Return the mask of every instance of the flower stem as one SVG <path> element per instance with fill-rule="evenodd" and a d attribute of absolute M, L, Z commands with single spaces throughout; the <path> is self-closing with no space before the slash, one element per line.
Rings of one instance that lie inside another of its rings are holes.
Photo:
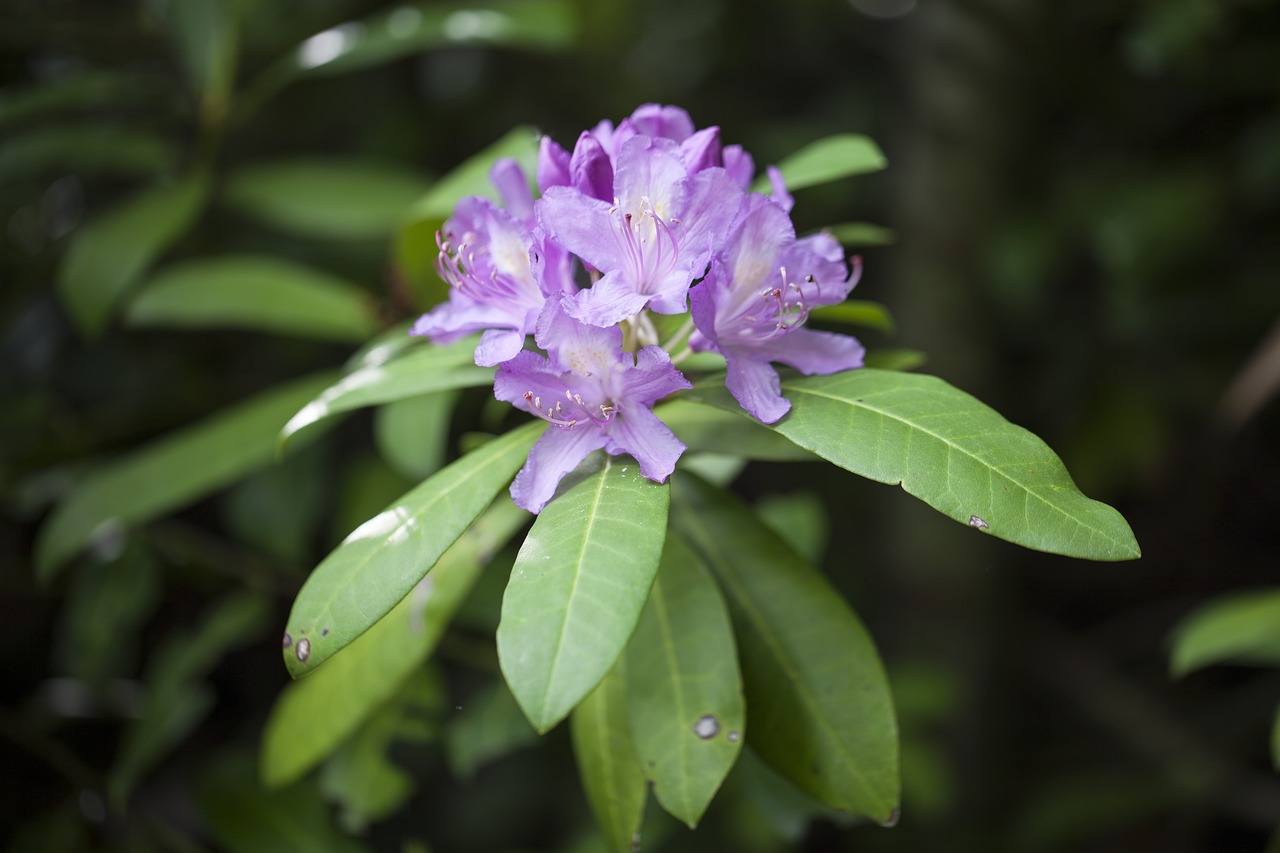
<path fill-rule="evenodd" d="M 668 340 L 662 343 L 662 348 L 670 352 L 686 343 L 695 329 L 694 321 L 690 316 Z M 687 351 L 681 354 L 681 358 L 686 358 L 691 351 Z"/>

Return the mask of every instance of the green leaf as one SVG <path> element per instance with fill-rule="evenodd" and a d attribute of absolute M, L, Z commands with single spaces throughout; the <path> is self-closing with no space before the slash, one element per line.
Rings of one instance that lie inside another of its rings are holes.
<path fill-rule="evenodd" d="M 349 22 L 311 36 L 269 72 L 284 79 L 306 75 L 334 75 L 384 63 L 438 46 L 464 44 L 514 45 L 537 48 L 551 48 L 566 44 L 573 34 L 571 10 L 563 0 L 525 0 L 521 2 L 497 2 L 448 6 L 432 4 L 401 5 L 389 12 L 376 15 L 359 22 Z"/>
<path fill-rule="evenodd" d="M 1116 510 L 1081 494 L 1060 460 L 1036 435 L 1012 424 L 984 404 L 935 377 L 865 368 L 826 376 L 784 379 L 781 391 L 792 402 L 791 412 L 771 428 L 842 468 L 879 482 L 896 484 L 944 514 L 985 533 L 1038 550 L 1097 560 L 1137 559 L 1141 552 L 1127 523 Z M 737 406 L 725 392 L 707 392 L 703 399 L 726 408 Z"/>
<path fill-rule="evenodd" d="M 807 451 L 756 422 L 729 411 L 722 411 L 703 405 L 678 399 L 663 404 L 654 411 L 687 446 L 690 452 L 703 451 L 728 454 L 766 461 L 812 461 L 816 458 Z"/>
<path fill-rule="evenodd" d="M 212 706 L 213 695 L 201 681 L 228 651 L 257 641 L 268 619 L 267 601 L 258 595 L 240 594 L 224 600 L 214 607 L 198 629 L 189 634 L 171 636 L 149 664 L 145 678 L 147 694 L 142 714 L 127 730 L 110 776 L 109 787 L 111 798 L 117 808 L 123 808 L 128 796 L 142 775 L 189 733 Z"/>
<path fill-rule="evenodd" d="M 885 824 L 895 819 L 899 795 L 897 732 L 887 679 L 872 641 L 853 612 L 823 577 L 735 499 L 682 471 L 673 480 L 675 510 L 671 513 L 675 528 L 687 537 L 720 582 L 734 620 L 750 722 L 748 741 L 764 760 L 803 789 L 834 808 L 865 814 Z"/>
<path fill-rule="evenodd" d="M 219 124 L 226 115 L 234 82 L 238 49 L 237 25 L 234 0 L 160 0 L 164 19 L 195 92 L 200 95 L 202 117 L 207 124 Z"/>
<path fill-rule="evenodd" d="M 189 261 L 166 268 L 156 275 L 132 302 L 125 315 L 128 325 L 191 328 L 229 327 L 262 330 L 332 341 L 361 342 L 374 333 L 378 326 L 375 308 L 368 296 L 357 287 L 325 273 L 295 263 L 268 256 L 228 255 L 212 258 Z"/>
<path fill-rule="evenodd" d="M 888 310 L 883 304 L 866 300 L 847 300 L 834 305 L 817 306 L 809 313 L 812 320 L 868 327 L 891 335 L 894 330 L 894 323 Z"/>
<path fill-rule="evenodd" d="M 438 470 L 446 455 L 451 422 L 458 395 L 457 391 L 443 391 L 395 401 L 378 408 L 375 413 L 375 440 L 381 456 L 399 473 L 414 480 L 421 480 Z"/>
<path fill-rule="evenodd" d="M 928 361 L 924 353 L 918 350 L 903 348 L 876 348 L 867 352 L 864 361 L 865 367 L 883 370 L 910 371 L 922 366 Z"/>
<path fill-rule="evenodd" d="M 633 460 L 605 458 L 600 468 L 562 489 L 540 514 L 520 550 L 503 599 L 501 619 L 496 636 L 501 669 L 514 696 L 540 734 L 555 726 L 598 684 L 620 655 L 633 631 L 657 570 L 666 533 L 668 487 L 644 478 Z"/>
<path fill-rule="evenodd" d="M 46 118 L 52 114 L 81 108 L 114 104 L 139 103 L 156 94 L 160 87 L 155 79 L 144 75 L 95 70 L 91 70 L 28 86 L 9 85 L 0 94 L 0 126 L 32 119 Z"/>
<path fill-rule="evenodd" d="M 197 423 L 175 431 L 86 476 L 57 507 L 36 538 L 36 567 L 41 580 L 48 581 L 62 564 L 99 535 L 105 535 L 124 526 L 142 524 L 210 494 L 272 460 L 280 427 L 291 413 L 331 381 L 331 374 L 313 375 L 270 390 Z"/>
<path fill-rule="evenodd" d="M 325 764 L 320 775 L 321 789 L 326 798 L 340 805 L 339 821 L 350 833 L 363 833 L 370 822 L 382 820 L 401 808 L 414 791 L 414 777 L 394 763 L 388 754 L 396 741 L 421 742 L 433 730 L 444 701 L 444 688 L 438 673 L 432 669 L 420 668 L 413 672 L 392 700 L 377 711 L 356 734 L 339 748 Z"/>
<path fill-rule="evenodd" d="M 489 385 L 493 384 L 494 368 L 475 367 L 473 359 L 475 338 L 468 338 L 445 347 L 427 345 L 418 347 L 399 357 L 378 365 L 360 368 L 349 373 L 299 410 L 285 425 L 279 437 L 283 443 L 305 428 L 334 415 L 359 408 L 402 400 L 433 392 L 457 388 Z"/>
<path fill-rule="evenodd" d="M 501 498 L 440 556 L 430 574 L 424 578 L 385 615 L 347 645 L 327 666 L 284 688 L 267 722 L 263 736 L 262 777 L 264 784 L 273 788 L 290 784 L 330 754 L 391 697 L 433 652 L 454 614 L 489 559 L 527 520 L 528 515 Z M 335 634 L 320 632 L 290 633 L 285 651 L 293 654 L 304 640 L 315 650 Z M 359 590 L 351 588 L 345 594 L 355 598 Z"/>
<path fill-rule="evenodd" d="M 892 229 L 866 222 L 848 222 L 828 226 L 822 230 L 828 232 L 840 242 L 844 247 L 865 246 L 881 246 L 893 244 L 897 239 L 896 232 Z"/>
<path fill-rule="evenodd" d="M 287 625 L 292 642 L 284 651 L 285 664 L 295 678 L 312 671 L 377 623 L 421 581 L 441 556 L 475 520 L 526 460 L 530 448 L 546 426 L 540 420 L 513 430 L 455 461 L 352 532 L 312 573 L 295 600 Z"/>
<path fill-rule="evenodd" d="M 258 164 L 240 168 L 229 176 L 224 199 L 233 209 L 262 223 L 287 232 L 318 239 L 366 239 L 389 238 L 406 211 L 427 189 L 427 181 L 415 173 L 385 166 L 338 160 L 309 159 Z"/>
<path fill-rule="evenodd" d="M 58 288 L 76 324 L 87 334 L 97 334 L 105 327 L 116 304 L 153 261 L 188 229 L 204 206 L 208 188 L 206 176 L 197 173 L 177 183 L 146 190 L 81 228 L 75 236 L 58 272 Z"/>
<path fill-rule="evenodd" d="M 789 190 L 793 191 L 830 182 L 847 177 L 882 170 L 888 163 L 876 144 L 866 136 L 851 134 L 840 134 L 815 141 L 784 159 L 778 164 Z M 753 192 L 768 192 L 771 186 L 767 176 L 761 176 L 752 187 Z"/>
<path fill-rule="evenodd" d="M 498 678 L 491 687 L 473 697 L 452 717 L 444 731 L 443 744 L 450 768 L 454 775 L 464 779 L 473 777 L 479 768 L 520 748 L 537 741 L 538 735 L 531 726 L 503 681 Z"/>
<path fill-rule="evenodd" d="M 570 722 L 573 749 L 587 799 L 603 832 L 609 849 L 618 853 L 631 853 L 638 849 L 647 793 L 647 783 L 637 760 L 631 738 L 628 718 L 626 678 L 621 661 L 574 710 Z"/>
<path fill-rule="evenodd" d="M 1234 595 L 1206 605 L 1181 621 L 1174 634 L 1170 671 L 1175 678 L 1208 665 L 1222 662 L 1280 664 L 1280 589 L 1263 589 Z"/>
<path fill-rule="evenodd" d="M 638 760 L 661 806 L 691 828 L 695 827 L 738 756 L 745 730 L 745 709 L 732 628 L 726 606 L 715 584 L 697 556 L 678 535 L 669 535 L 653 589 L 626 653 L 627 692 L 632 735 Z"/>
<path fill-rule="evenodd" d="M 264 791 L 256 779 L 253 759 L 250 755 L 235 751 L 215 758 L 198 783 L 198 798 L 205 822 L 221 849 L 238 853 L 280 853 L 284 851 L 324 851 L 328 853 L 358 853 L 367 849 L 337 828 L 315 785 L 306 781 L 279 791 Z"/>
<path fill-rule="evenodd" d="M 788 494 L 776 494 L 766 495 L 756 502 L 755 511 L 760 520 L 767 525 L 793 549 L 814 565 L 819 564 L 826 549 L 829 535 L 825 504 L 815 492 L 798 491 Z"/>

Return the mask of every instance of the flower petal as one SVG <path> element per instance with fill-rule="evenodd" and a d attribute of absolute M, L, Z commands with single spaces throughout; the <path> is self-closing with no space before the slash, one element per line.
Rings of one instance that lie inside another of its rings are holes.
<path fill-rule="evenodd" d="M 533 447 L 528 459 L 515 478 L 510 488 L 510 493 L 516 505 L 536 515 L 553 496 L 561 479 L 576 468 L 589 453 L 605 446 L 605 432 L 593 424 L 586 424 L 566 430 L 551 425 Z"/>
<path fill-rule="evenodd" d="M 562 298 L 560 304 L 567 315 L 589 325 L 603 327 L 612 326 L 640 312 L 650 300 L 649 296 L 636 292 L 620 274 L 611 272 L 598 281 L 590 288 Z"/>
<path fill-rule="evenodd" d="M 804 328 L 794 329 L 759 347 L 757 351 L 769 360 L 786 364 L 808 375 L 825 375 L 863 366 L 865 349 L 857 339 L 847 335 Z"/>
<path fill-rule="evenodd" d="M 475 364 L 486 367 L 495 366 L 510 360 L 522 351 L 525 335 L 524 331 L 511 329 L 489 329 L 482 334 L 481 339 L 475 350 Z"/>
<path fill-rule="evenodd" d="M 743 408 L 762 423 L 774 423 L 790 410 L 790 402 L 781 396 L 780 380 L 776 371 L 766 359 L 753 352 L 740 352 L 732 349 L 725 352 L 727 363 L 726 387 Z"/>
<path fill-rule="evenodd" d="M 610 454 L 629 453 L 639 464 L 641 473 L 646 477 L 657 482 L 664 482 L 670 475 L 686 447 L 662 421 L 648 407 L 630 407 L 624 412 L 620 412 L 609 425 L 605 447 Z"/>

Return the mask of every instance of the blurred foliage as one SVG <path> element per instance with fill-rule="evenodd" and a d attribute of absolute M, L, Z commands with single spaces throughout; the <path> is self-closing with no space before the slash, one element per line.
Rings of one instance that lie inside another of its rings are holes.
<path fill-rule="evenodd" d="M 763 504 L 802 550 L 818 549 L 830 529 L 826 573 L 862 613 L 886 660 L 901 720 L 904 808 L 896 829 L 877 829 L 824 810 L 745 753 L 694 837 L 650 805 L 645 850 L 1260 850 L 1280 820 L 1280 787 L 1271 764 L 1280 676 L 1274 669 L 1219 665 L 1170 681 L 1166 640 L 1183 618 L 1218 596 L 1275 584 L 1280 563 L 1280 422 L 1275 351 L 1262 343 L 1280 314 L 1280 3 L 1260 0 L 1016 4 L 999 0 L 759 0 L 630 4 L 561 0 L 406 5 L 350 0 L 0 1 L 0 357 L 1 620 L 0 758 L 9 775 L 0 844 L 12 850 L 599 850 L 564 730 L 531 743 L 497 681 L 490 616 L 512 555 L 499 553 L 459 604 L 459 624 L 438 640 L 442 665 L 382 700 L 335 757 L 286 788 L 263 789 L 256 764 L 270 707 L 286 696 L 276 637 L 304 573 L 354 527 L 435 469 L 469 424 L 496 425 L 482 390 L 456 390 L 464 417 L 443 425 L 428 404 L 314 426 L 292 440 L 279 466 L 253 415 L 348 359 L 350 341 L 410 318 L 432 299 L 433 180 L 521 125 L 570 141 L 580 127 L 648 101 L 678 103 L 770 163 L 829 134 L 865 134 L 883 143 L 891 168 L 881 176 L 798 190 L 801 231 L 839 221 L 864 258 L 858 295 L 891 306 L 900 345 L 928 351 L 930 368 L 1050 441 L 1088 494 L 1121 507 L 1144 546 L 1141 563 L 1093 566 L 1021 551 L 951 524 L 894 492 L 816 468 L 797 483 L 767 462 L 749 465 L 738 483 L 749 495 L 791 491 L 792 502 Z M 136 529 L 91 524 L 42 543 L 65 567 L 37 581 L 37 531 L 72 485 L 102 481 L 139 457 L 152 461 L 131 502 L 84 518 L 126 515 Z M 244 452 L 237 471 L 174 471 L 154 440 L 184 427 L 172 440 L 227 442 Z M 289 276 L 271 276 L 278 289 L 218 285 L 229 269 L 242 280 L 266 264 L 306 280 L 315 301 L 246 328 L 244 303 L 290 305 Z M 392 230 L 422 193 L 417 245 L 392 245 Z M 183 324 L 181 312 L 194 298 L 214 299 L 216 323 Z M 825 524 L 791 520 L 814 510 L 805 494 L 821 497 Z M 1218 648 L 1249 651 L 1225 623 Z M 403 452 L 422 418 L 422 448 Z M 238 403 L 239 423 L 212 417 Z"/>

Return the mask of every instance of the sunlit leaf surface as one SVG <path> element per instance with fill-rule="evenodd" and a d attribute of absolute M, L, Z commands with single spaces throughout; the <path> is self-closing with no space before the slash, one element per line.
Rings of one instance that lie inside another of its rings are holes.
<path fill-rule="evenodd" d="M 657 570 L 666 532 L 668 488 L 644 478 L 635 462 L 627 457 L 605 457 L 599 468 L 566 487 L 542 510 L 519 552 L 504 598 L 497 640 L 502 671 L 517 700 L 536 729 L 543 733 L 558 723 L 587 695 L 612 667 L 634 629 Z"/>
<path fill-rule="evenodd" d="M 545 425 L 536 421 L 497 437 L 446 467 L 351 533 L 312 573 L 295 600 L 286 628 L 290 640 L 283 653 L 286 665 L 294 678 L 309 673 L 369 629 L 404 599 L 514 476 Z"/>
<path fill-rule="evenodd" d="M 1057 455 L 1032 433 L 1007 421 L 994 410 L 935 377 L 865 368 L 827 376 L 785 379 L 781 391 L 792 402 L 792 410 L 771 428 L 800 445 L 846 469 L 879 482 L 897 484 L 946 515 L 981 532 L 1039 550 L 1098 560 L 1136 559 L 1141 553 L 1126 520 L 1114 509 L 1081 494 Z M 700 393 L 700 398 L 726 408 L 738 408 L 727 393 L 715 388 Z"/>
<path fill-rule="evenodd" d="M 269 788 L 290 784 L 337 748 L 371 715 L 393 696 L 433 651 L 456 610 L 492 554 L 503 545 L 529 517 L 507 500 L 500 499 L 442 555 L 430 574 L 383 617 L 312 675 L 289 685 L 280 696 L 265 727 L 261 777 Z M 290 651 L 310 636 L 290 635 Z"/>

